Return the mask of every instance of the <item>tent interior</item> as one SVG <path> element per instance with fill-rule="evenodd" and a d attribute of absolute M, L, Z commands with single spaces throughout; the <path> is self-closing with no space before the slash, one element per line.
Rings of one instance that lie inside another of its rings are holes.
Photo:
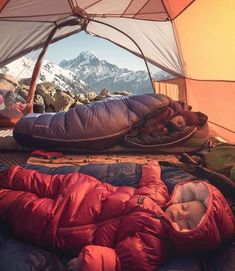
<path fill-rule="evenodd" d="M 219 146 L 215 156 L 208 157 L 213 160 L 211 167 L 206 168 L 204 157 L 213 147 L 214 142 L 209 142 L 205 149 L 197 155 L 177 154 L 179 149 L 172 147 L 173 156 L 165 154 L 161 155 L 155 154 L 151 156 L 144 150 L 137 155 L 130 152 L 127 156 L 105 154 L 101 155 L 92 152 L 81 155 L 77 153 L 73 156 L 66 155 L 60 158 L 60 153 L 43 152 L 31 154 L 32 149 L 19 148 L 11 139 L 8 143 L 8 135 L 12 136 L 12 128 L 20 120 L 5 116 L 0 116 L 1 135 L 7 134 L 6 140 L 0 138 L 0 145 L 6 146 L 10 141 L 11 147 L 9 152 L 4 150 L 0 155 L 0 171 L 7 166 L 24 163 L 25 167 L 31 169 L 47 167 L 47 172 L 52 172 L 55 168 L 70 166 L 74 168 L 90 164 L 101 164 L 127 162 L 143 164 L 153 160 L 167 160 L 161 164 L 163 169 L 166 165 L 174 169 L 179 162 L 184 172 L 180 176 L 185 176 L 185 172 L 194 174 L 199 178 L 209 178 L 209 182 L 218 187 L 229 199 L 234 213 L 235 173 L 235 162 L 233 151 L 235 140 L 235 107 L 233 103 L 235 95 L 235 0 L 215 0 L 208 1 L 202 0 L 125 0 L 32 0 L 0 0 L 0 68 L 31 52 L 41 50 L 31 78 L 31 83 L 27 99 L 25 114 L 32 113 L 37 83 L 44 57 L 50 44 L 81 32 L 87 33 L 95 37 L 107 40 L 126 50 L 144 61 L 149 75 L 152 87 L 149 92 L 166 95 L 175 100 L 183 101 L 192 106 L 193 110 L 202 112 L 207 116 L 210 133 L 228 144 Z M 220 264 L 221 270 L 234 271 L 235 241 L 233 237 L 233 242 L 209 255 L 200 255 L 200 260 L 196 257 L 182 258 L 175 260 L 159 270 L 208 270 L 215 270 L 215 266 Z M 67 259 L 59 256 L 60 261 L 48 252 L 35 247 L 40 256 L 36 267 L 35 259 L 30 258 L 28 267 L 35 265 L 35 270 L 65 270 L 62 263 L 67 263 Z M 172 75 L 173 79 L 158 81 L 152 79 L 149 68 L 150 64 L 155 66 Z M 10 264 L 10 258 L 3 261 L 4 255 L 0 246 L 0 269 L 4 271 Z M 223 154 L 227 151 L 226 147 L 231 147 L 228 156 L 219 156 L 221 164 L 213 161 L 223 147 Z M 17 250 L 32 253 L 34 248 L 26 246 Z M 0 232 L 6 233 L 5 226 L 0 224 Z M 187 152 L 187 146 L 182 151 Z M 26 270 L 22 264 L 21 270 Z"/>
<path fill-rule="evenodd" d="M 235 5 L 233 0 L 222 1 L 214 0 L 209 2 L 201 0 L 189 0 L 175 1 L 171 0 L 137 1 L 122 0 L 117 3 L 104 1 L 54 0 L 48 2 L 44 0 L 24 1 L 0 0 L 0 28 L 1 32 L 0 57 L 0 67 L 34 50 L 41 48 L 45 51 L 50 42 L 54 42 L 81 31 L 106 39 L 126 49 L 130 52 L 150 63 L 174 75 L 178 79 L 167 82 L 154 82 L 155 91 L 159 92 L 168 89 L 174 89 L 178 94 L 179 99 L 185 100 L 192 106 L 194 110 L 203 112 L 208 116 L 210 125 L 221 137 L 230 142 L 235 142 L 234 111 L 233 101 L 235 90 L 234 77 L 235 65 L 234 67 L 235 43 L 234 32 L 235 26 L 234 17 Z M 40 68 L 38 64 L 32 79 L 31 91 L 28 98 L 28 106 L 32 107 L 35 85 Z"/>

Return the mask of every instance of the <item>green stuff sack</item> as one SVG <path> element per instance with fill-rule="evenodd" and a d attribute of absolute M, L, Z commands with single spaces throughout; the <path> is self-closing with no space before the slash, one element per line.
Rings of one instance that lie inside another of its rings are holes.
<path fill-rule="evenodd" d="M 213 150 L 205 155 L 205 166 L 209 169 L 215 171 L 224 175 L 228 177 L 235 182 L 235 144 L 231 144 L 223 143 L 214 148 Z"/>

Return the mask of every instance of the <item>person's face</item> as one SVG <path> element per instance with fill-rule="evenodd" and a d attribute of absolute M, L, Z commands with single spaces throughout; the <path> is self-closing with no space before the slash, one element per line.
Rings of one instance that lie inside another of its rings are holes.
<path fill-rule="evenodd" d="M 178 224 L 180 230 L 185 229 L 193 229 L 200 221 L 200 220 L 205 212 L 206 212 L 206 208 L 202 202 L 200 201 L 194 200 L 196 201 L 192 201 L 184 203 L 179 203 L 171 205 L 166 209 L 165 213 L 170 217 L 172 221 Z"/>
<path fill-rule="evenodd" d="M 186 125 L 185 120 L 183 117 L 184 116 L 176 116 L 174 117 L 169 121 L 174 124 L 174 126 L 178 128 L 179 129 L 184 129 Z"/>

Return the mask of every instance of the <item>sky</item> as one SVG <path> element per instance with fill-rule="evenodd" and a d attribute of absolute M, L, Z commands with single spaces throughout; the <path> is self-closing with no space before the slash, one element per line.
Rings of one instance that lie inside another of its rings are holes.
<path fill-rule="evenodd" d="M 134 71 L 141 70 L 146 70 L 145 61 L 137 57 L 126 50 L 104 39 L 98 38 L 82 32 L 81 33 L 71 36 L 60 41 L 50 45 L 46 54 L 45 59 L 57 64 L 63 59 L 72 59 L 76 57 L 83 51 L 90 51 L 94 53 L 99 59 L 108 61 L 109 63 L 117 65 L 120 68 L 127 68 Z M 152 64 L 150 69 L 153 69 Z"/>

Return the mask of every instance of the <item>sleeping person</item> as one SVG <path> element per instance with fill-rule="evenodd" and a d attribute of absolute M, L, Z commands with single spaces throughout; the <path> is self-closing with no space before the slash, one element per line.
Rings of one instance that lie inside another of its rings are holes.
<path fill-rule="evenodd" d="M 179 131 L 184 130 L 186 126 L 191 126 L 202 127 L 207 121 L 207 116 L 204 114 L 200 112 L 195 112 L 186 110 L 176 111 L 169 107 L 169 108 L 159 115 L 145 120 L 142 126 L 139 130 L 140 133 L 144 135 L 145 134 L 149 135 L 153 137 L 159 134 L 166 135 L 175 131 Z"/>
<path fill-rule="evenodd" d="M 37 245 L 71 254 L 76 257 L 68 263 L 68 270 L 97 271 L 112 270 L 155 270 L 167 259 L 173 248 L 180 253 L 192 253 L 206 251 L 216 248 L 224 241 L 228 240 L 235 234 L 233 214 L 228 204 L 219 190 L 205 181 L 192 181 L 180 183 L 176 185 L 172 195 L 169 195 L 166 185 L 161 179 L 161 168 L 157 162 L 143 165 L 140 182 L 137 188 L 123 186 L 117 187 L 102 182 L 91 176 L 76 172 L 63 175 L 52 175 L 40 173 L 31 169 L 25 169 L 19 166 L 14 166 L 0 174 L 0 219 L 9 222 L 15 236 L 33 242 Z"/>

